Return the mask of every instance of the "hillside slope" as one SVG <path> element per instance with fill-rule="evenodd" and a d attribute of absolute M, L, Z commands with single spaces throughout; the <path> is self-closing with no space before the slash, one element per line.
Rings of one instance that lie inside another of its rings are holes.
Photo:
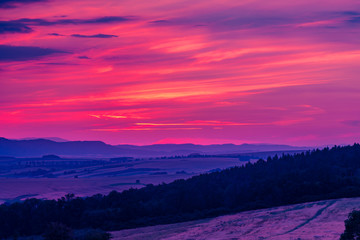
<path fill-rule="evenodd" d="M 278 207 L 244 212 L 236 214 L 222 216 L 214 218 L 175 224 L 161 225 L 113 232 L 114 240 L 139 240 L 143 239 L 164 240 L 180 240 L 184 239 L 201 240 L 219 239 L 226 240 L 252 240 L 267 239 L 271 240 L 292 239 L 311 240 L 315 239 L 320 240 L 332 240 L 339 239 L 340 235 L 344 230 L 344 221 L 347 217 L 348 213 L 355 209 L 360 209 L 360 198 L 345 198 L 343 199 L 330 200 L 291 205 Z"/>

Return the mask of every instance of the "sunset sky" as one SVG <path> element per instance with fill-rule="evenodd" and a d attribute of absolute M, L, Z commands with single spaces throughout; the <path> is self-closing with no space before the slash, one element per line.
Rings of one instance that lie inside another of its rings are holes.
<path fill-rule="evenodd" d="M 110 144 L 195 143 L 201 144 L 222 143 L 270 143 L 308 146 L 330 144 L 349 144 L 360 141 L 360 5 L 358 0 L 303 0 L 299 1 L 279 0 L 274 1 L 238 0 L 166 0 L 151 1 L 129 0 L 107 0 L 103 1 L 87 0 L 0 0 L 0 136 L 13 139 L 29 137 L 59 137 L 71 140 L 100 140 Z"/>

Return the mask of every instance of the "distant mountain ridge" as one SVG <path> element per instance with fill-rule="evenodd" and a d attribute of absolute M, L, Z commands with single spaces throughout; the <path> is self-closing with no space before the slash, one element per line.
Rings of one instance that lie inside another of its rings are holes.
<path fill-rule="evenodd" d="M 158 144 L 142 146 L 130 145 L 110 145 L 100 141 L 55 141 L 47 139 L 12 140 L 0 137 L 0 156 L 26 157 L 43 156 L 41 155 L 53 154 L 61 156 L 94 157 L 103 157 L 103 158 L 120 156 L 137 157 L 158 157 L 163 156 L 186 155 L 194 153 L 205 154 L 229 154 L 274 151 L 290 151 L 307 150 L 312 148 L 306 147 L 298 147 L 286 145 L 258 144 L 241 144 L 243 145 L 227 144 L 199 145 L 191 144 Z"/>
<path fill-rule="evenodd" d="M 62 138 L 56 137 L 46 137 L 42 138 L 28 137 L 29 138 L 13 139 L 14 140 L 30 140 L 43 139 L 50 140 L 56 142 L 66 142 L 70 141 Z"/>

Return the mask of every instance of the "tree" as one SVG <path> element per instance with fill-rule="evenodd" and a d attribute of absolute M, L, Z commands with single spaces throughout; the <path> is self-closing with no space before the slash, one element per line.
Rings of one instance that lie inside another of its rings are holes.
<path fill-rule="evenodd" d="M 349 214 L 347 221 L 346 219 L 345 221 L 345 230 L 344 232 L 341 236 L 340 240 L 360 240 L 360 211 L 354 210 Z"/>
<path fill-rule="evenodd" d="M 84 230 L 78 231 L 74 239 L 75 240 L 107 240 L 111 239 L 111 234 L 99 229 L 86 229 Z"/>
<path fill-rule="evenodd" d="M 73 238 L 72 234 L 72 230 L 63 224 L 62 223 L 52 222 L 54 223 L 50 223 L 47 230 L 44 234 L 44 236 L 43 234 L 44 240 L 72 240 Z"/>

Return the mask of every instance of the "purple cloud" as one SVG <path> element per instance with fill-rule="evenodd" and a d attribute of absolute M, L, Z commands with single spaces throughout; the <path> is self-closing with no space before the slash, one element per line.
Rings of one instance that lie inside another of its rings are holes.
<path fill-rule="evenodd" d="M 112 38 L 117 37 L 119 36 L 113 35 L 103 34 L 89 35 L 75 34 L 70 35 L 73 37 L 84 38 Z"/>
<path fill-rule="evenodd" d="M 56 53 L 69 53 L 67 52 L 55 49 L 37 47 L 29 46 L 18 46 L 4 45 L 0 45 L 0 50 L 1 54 L 0 57 L 0 61 L 24 61 L 37 59 L 44 56 Z"/>
<path fill-rule="evenodd" d="M 29 33 L 33 31 L 32 29 L 25 24 L 19 22 L 7 21 L 0 21 L 0 34 L 11 33 Z"/>
<path fill-rule="evenodd" d="M 19 6 L 20 5 L 34 3 L 40 2 L 44 2 L 47 0 L 1 0 L 0 3 L 0 8 L 15 8 Z"/>

